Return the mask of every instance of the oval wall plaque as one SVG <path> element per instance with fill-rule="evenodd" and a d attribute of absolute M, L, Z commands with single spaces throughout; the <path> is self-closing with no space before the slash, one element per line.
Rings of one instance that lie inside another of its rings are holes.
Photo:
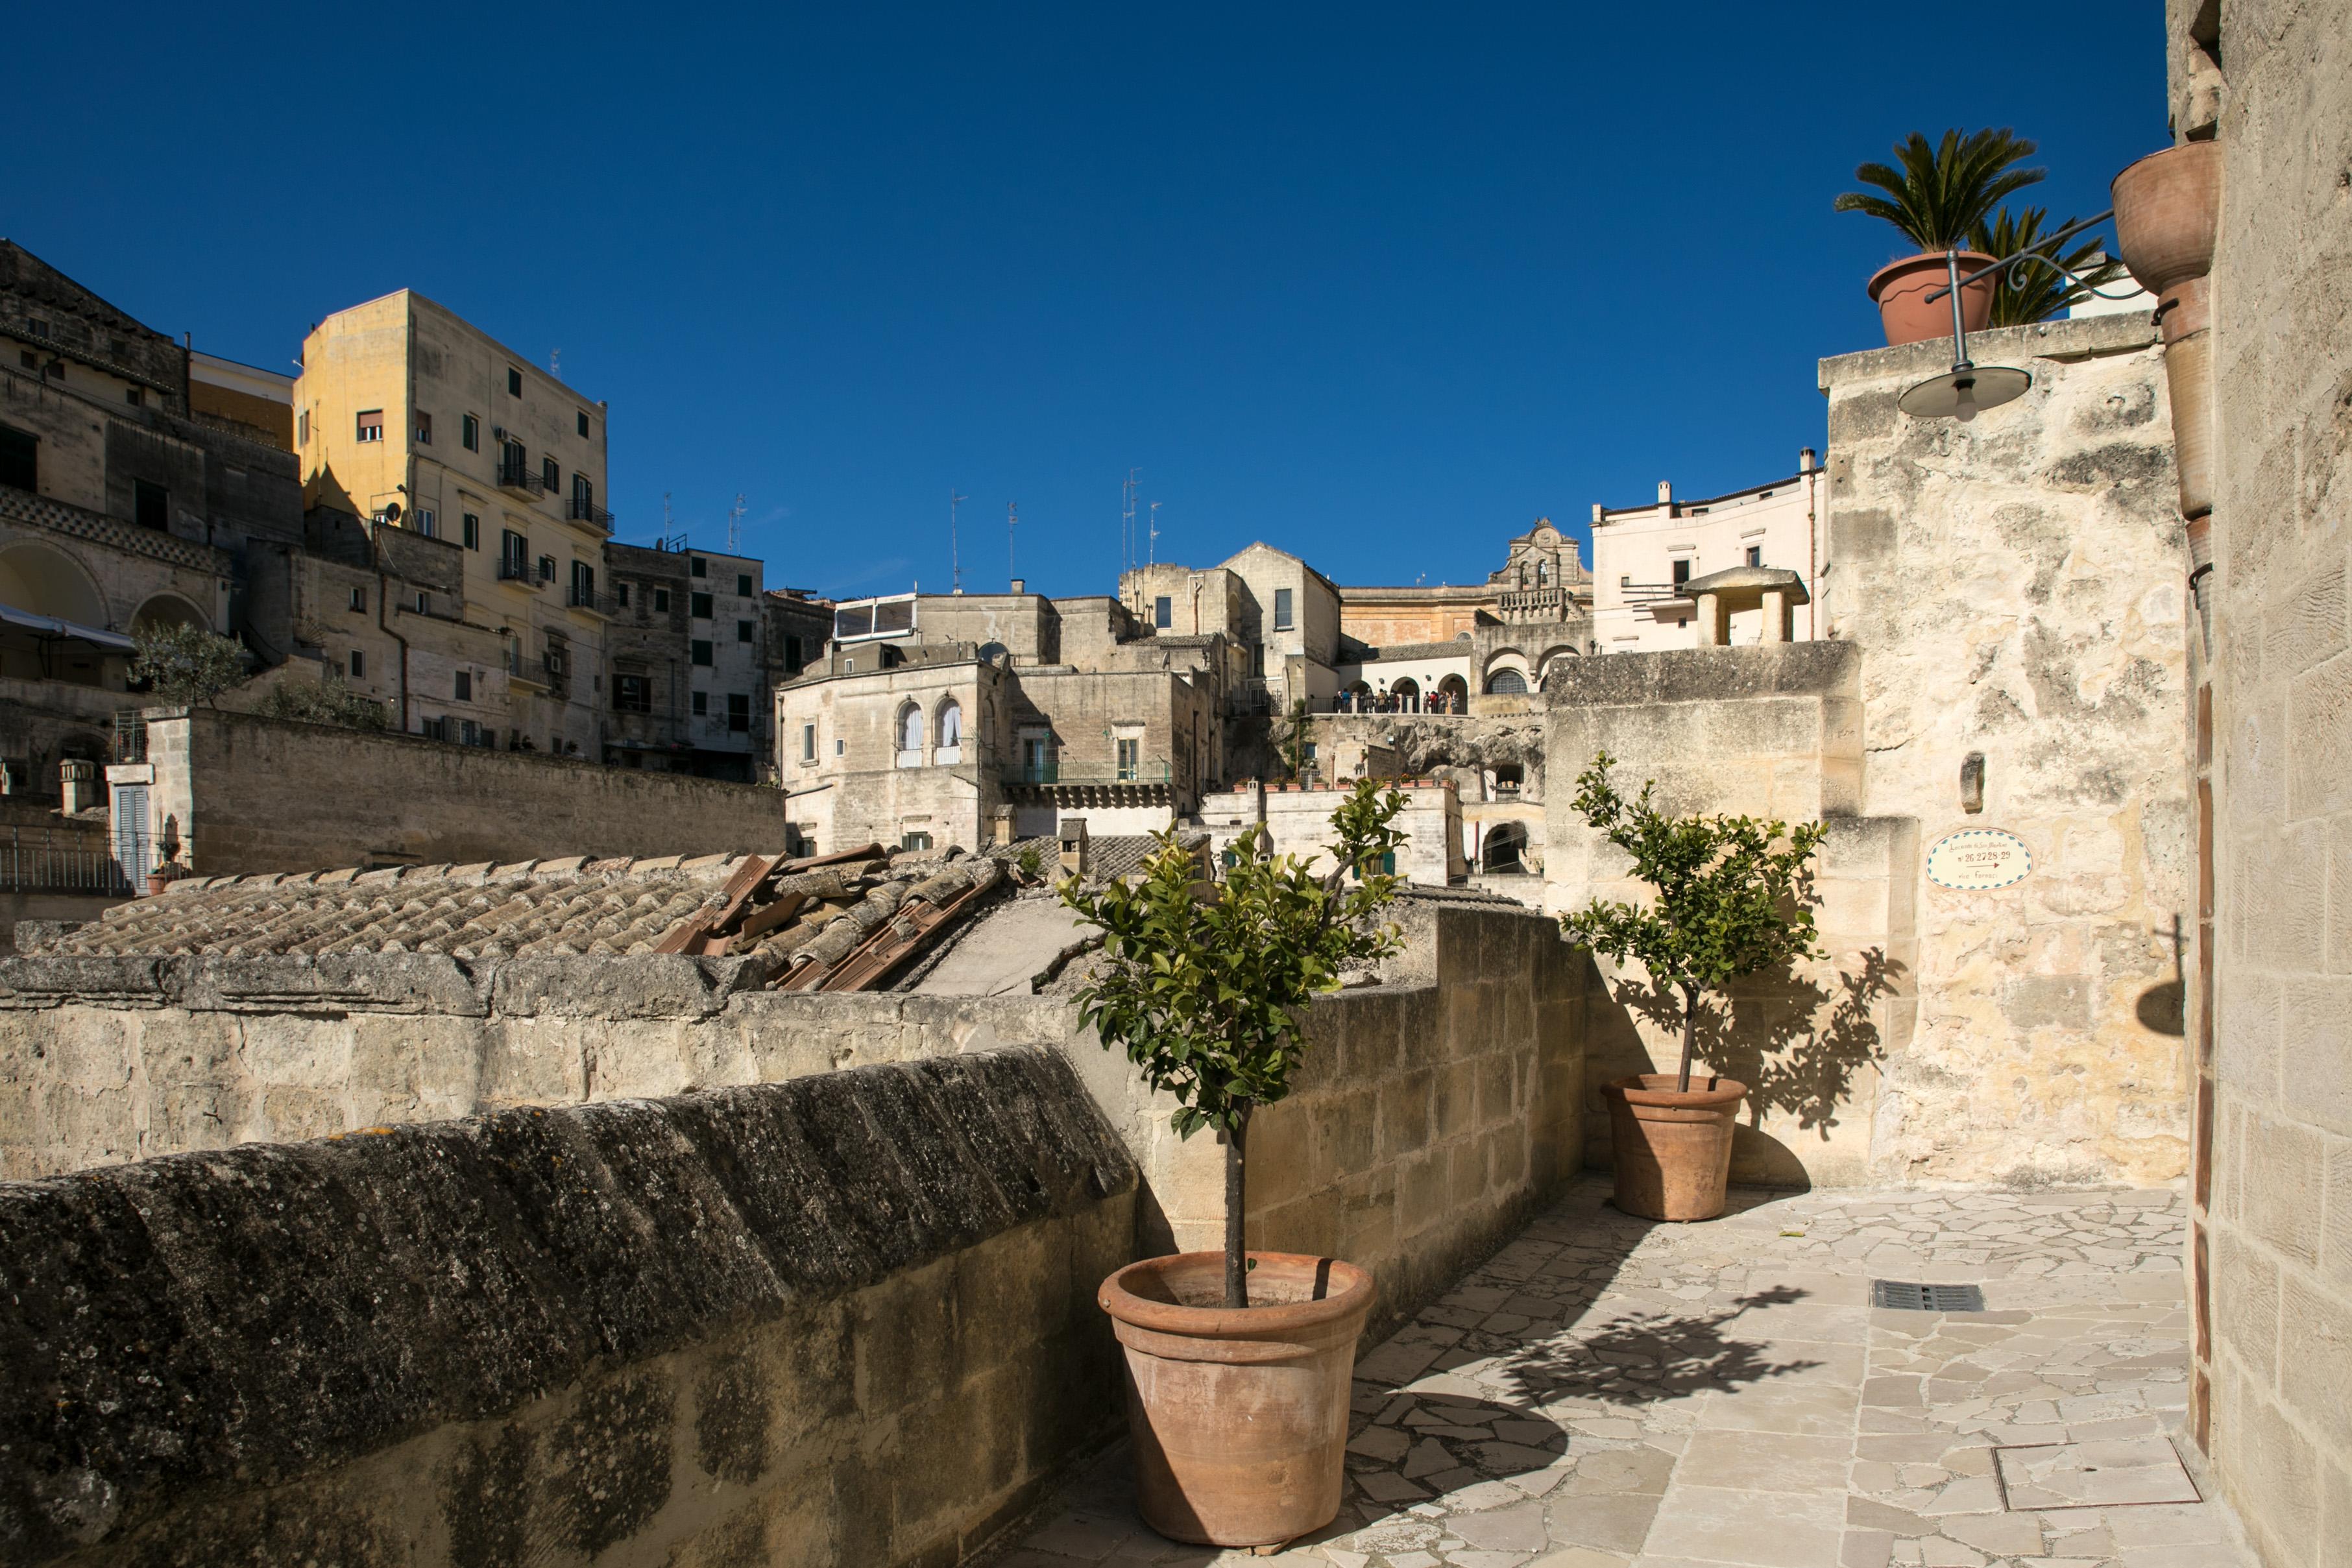
<path fill-rule="evenodd" d="M 1928 880 L 1946 888 L 1967 891 L 1989 891 L 2009 886 L 2024 879 L 2032 870 L 2028 846 L 2014 834 L 2000 830 L 1967 830 L 1951 833 L 1932 845 L 1926 859 Z"/>

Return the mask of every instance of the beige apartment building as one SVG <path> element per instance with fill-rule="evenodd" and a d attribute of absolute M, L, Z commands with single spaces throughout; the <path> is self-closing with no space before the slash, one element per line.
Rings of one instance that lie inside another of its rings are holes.
<path fill-rule="evenodd" d="M 1796 475 L 1728 494 L 1688 501 L 1676 499 L 1670 482 L 1660 482 L 1654 505 L 1613 509 L 1596 503 L 1592 509 L 1591 637 L 1600 653 L 1651 652 L 1702 645 L 1697 601 L 1684 584 L 1742 567 L 1794 571 L 1809 595 L 1813 591 L 1820 531 L 1821 466 L 1812 449 L 1805 448 Z M 1781 640 L 1810 641 L 1816 637 L 1812 605 L 1800 602 L 1790 612 L 1781 638 L 1767 638 L 1760 607 L 1736 611 L 1728 616 L 1731 645 Z"/>
<path fill-rule="evenodd" d="M 351 622 L 349 646 L 339 649 L 324 615 L 322 644 L 353 684 L 394 704 L 402 728 L 454 740 L 601 758 L 604 753 L 605 643 L 610 601 L 599 572 L 612 519 L 605 508 L 606 410 L 448 310 L 409 289 L 335 312 L 306 337 L 294 397 L 294 435 L 309 507 L 340 511 L 442 544 L 427 587 L 409 578 L 319 586 L 310 597 Z"/>

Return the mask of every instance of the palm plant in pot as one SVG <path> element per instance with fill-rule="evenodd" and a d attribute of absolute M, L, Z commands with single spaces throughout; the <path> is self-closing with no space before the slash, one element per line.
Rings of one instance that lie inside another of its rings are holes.
<path fill-rule="evenodd" d="M 1610 779 L 1613 759 L 1603 751 L 1580 777 L 1572 808 L 1631 860 L 1633 875 L 1652 886 L 1648 904 L 1600 900 L 1559 918 L 1570 942 L 1620 962 L 1638 962 L 1660 988 L 1681 993 L 1682 1045 L 1678 1072 L 1622 1077 L 1602 1085 L 1611 1110 L 1616 1205 L 1628 1212 L 1664 1221 L 1714 1218 L 1725 1207 L 1734 1122 L 1748 1086 L 1715 1073 L 1695 1076 L 1697 1034 L 1706 1002 L 1740 977 L 1819 956 L 1811 902 L 1811 857 L 1828 831 L 1821 821 L 1795 825 L 1739 816 L 1668 815 L 1653 807 L 1651 782 L 1628 801 Z"/>
<path fill-rule="evenodd" d="M 1144 1260 L 1113 1273 L 1097 1293 L 1124 1347 L 1141 1513 L 1156 1531 L 1180 1541 L 1247 1547 L 1289 1541 L 1330 1522 L 1339 1505 L 1355 1343 L 1374 1298 L 1370 1273 L 1344 1260 L 1245 1249 L 1246 1154 L 1253 1112 L 1285 1098 L 1303 1055 L 1303 1009 L 1314 996 L 1396 948 L 1397 932 L 1377 919 L 1398 884 L 1379 869 L 1404 838 L 1392 825 L 1405 798 L 1363 780 L 1341 800 L 1333 818 L 1332 870 L 1319 874 L 1295 857 L 1272 855 L 1263 825 L 1235 841 L 1221 885 L 1199 882 L 1196 860 L 1168 832 L 1134 886 L 1061 884 L 1063 902 L 1104 932 L 1103 957 L 1076 1002 L 1106 1048 L 1122 1048 L 1149 1084 L 1177 1101 L 1170 1124 L 1181 1138 L 1213 1130 L 1224 1145 L 1224 1248 Z"/>
<path fill-rule="evenodd" d="M 1855 178 L 1885 193 L 1849 191 L 1835 197 L 1832 210 L 1863 212 L 1890 224 L 1920 249 L 1877 270 L 1865 287 L 1879 309 L 1889 345 L 1927 340 L 1950 333 L 1950 301 L 1923 298 L 1948 283 L 1947 253 L 1957 250 L 1960 277 L 1990 265 L 1999 257 L 1970 248 L 1973 230 L 2008 197 L 2044 178 L 2044 170 L 2017 167 L 2034 153 L 2036 144 L 2006 130 L 1985 129 L 1965 135 L 1955 128 L 1933 143 L 1916 131 L 1895 147 L 1895 165 L 1867 162 L 1856 168 Z M 1988 325 L 1994 296 L 1990 279 L 1962 290 L 1963 324 L 1972 332 Z"/>
<path fill-rule="evenodd" d="M 2092 288 L 2123 276 L 2123 265 L 2105 256 L 2099 239 L 2081 236 L 2053 251 L 2047 248 L 2009 267 L 1997 281 L 1987 324 L 1994 328 L 2028 325 L 2042 321 L 2091 296 Z M 1994 217 L 1979 220 L 1969 232 L 1971 247 L 1998 258 L 2031 249 L 2042 242 L 2048 214 L 2043 207 L 2029 207 L 2019 211 L 2004 208 Z M 2071 219 L 2047 229 L 2053 235 L 2073 225 Z M 2056 266 L 2043 265 L 2039 256 L 2048 255 Z"/>

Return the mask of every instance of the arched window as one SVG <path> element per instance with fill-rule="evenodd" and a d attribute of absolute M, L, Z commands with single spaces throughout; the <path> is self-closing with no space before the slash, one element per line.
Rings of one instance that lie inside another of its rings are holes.
<path fill-rule="evenodd" d="M 1486 680 L 1485 691 L 1490 695 L 1525 695 L 1528 689 L 1524 674 L 1517 669 L 1507 667 L 1494 671 Z"/>
<path fill-rule="evenodd" d="M 1548 563 L 1538 562 L 1536 569 L 1536 586 L 1540 589 L 1548 585 Z"/>
<path fill-rule="evenodd" d="M 922 763 L 923 724 L 921 711 L 913 702 L 908 702 L 898 712 L 896 727 L 897 764 L 901 767 L 917 767 Z"/>
<path fill-rule="evenodd" d="M 1409 677 L 1402 677 L 1395 681 L 1391 687 L 1391 694 L 1396 699 L 1399 711 L 1418 713 L 1421 709 L 1421 693 L 1417 683 Z"/>
<path fill-rule="evenodd" d="M 938 713 L 936 727 L 937 747 L 935 761 L 941 764 L 952 764 L 961 760 L 961 706 L 955 699 L 950 698 L 941 706 Z"/>

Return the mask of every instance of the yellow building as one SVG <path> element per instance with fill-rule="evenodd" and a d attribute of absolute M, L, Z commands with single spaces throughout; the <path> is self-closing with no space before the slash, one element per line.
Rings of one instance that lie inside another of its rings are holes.
<path fill-rule="evenodd" d="M 612 518 L 605 509 L 606 405 L 589 400 L 448 310 L 408 289 L 334 313 L 306 338 L 294 393 L 294 435 L 309 507 L 339 510 L 442 541 L 451 554 L 450 592 L 391 583 L 358 613 L 399 667 L 366 670 L 362 684 L 396 699 L 404 729 L 601 758 L 606 601 L 598 572 Z"/>

